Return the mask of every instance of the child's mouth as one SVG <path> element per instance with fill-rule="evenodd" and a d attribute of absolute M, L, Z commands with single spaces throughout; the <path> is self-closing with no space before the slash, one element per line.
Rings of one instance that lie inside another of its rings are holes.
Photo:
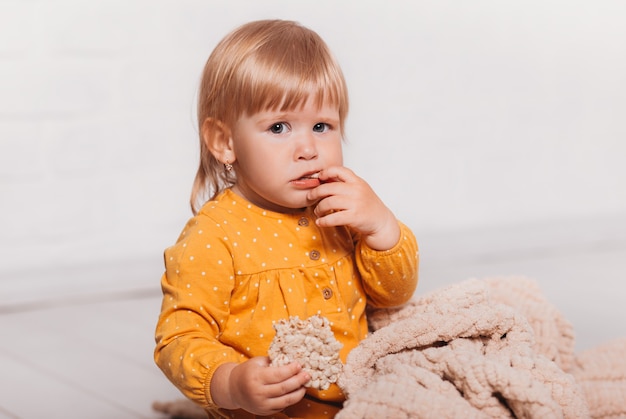
<path fill-rule="evenodd" d="M 300 188 L 308 189 L 318 187 L 321 183 L 319 177 L 321 172 L 314 172 L 316 173 L 307 174 L 291 182 L 295 185 Z"/>
<path fill-rule="evenodd" d="M 321 172 L 317 172 L 309 175 L 306 175 L 300 178 L 299 180 L 314 179 L 319 179 L 320 173 Z"/>

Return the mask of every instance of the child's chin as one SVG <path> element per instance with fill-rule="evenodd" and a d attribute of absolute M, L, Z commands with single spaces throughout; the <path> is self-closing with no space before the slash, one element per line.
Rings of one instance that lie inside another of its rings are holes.
<path fill-rule="evenodd" d="M 296 198 L 286 199 L 279 201 L 273 201 L 274 208 L 269 208 L 275 211 L 286 213 L 296 212 L 311 206 L 316 203 L 306 199 L 306 197 L 301 198 Z"/>
<path fill-rule="evenodd" d="M 283 201 L 285 206 L 295 209 L 304 207 L 309 206 L 314 203 L 308 199 L 307 200 L 308 191 L 302 190 L 291 191 L 292 193 L 283 197 Z"/>

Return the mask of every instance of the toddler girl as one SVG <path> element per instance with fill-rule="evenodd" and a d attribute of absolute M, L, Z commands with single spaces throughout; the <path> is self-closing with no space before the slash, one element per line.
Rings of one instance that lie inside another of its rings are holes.
<path fill-rule="evenodd" d="M 268 20 L 248 23 L 231 32 L 216 47 L 205 65 L 199 93 L 198 118 L 200 137 L 200 162 L 191 197 L 193 215 L 175 244 L 165 251 L 165 272 L 162 278 L 163 302 L 156 332 L 155 361 L 170 380 L 188 397 L 204 407 L 211 417 L 333 417 L 345 398 L 336 384 L 323 391 L 304 387 L 310 378 L 297 362 L 280 367 L 270 366 L 267 356 L 275 322 L 293 315 L 305 319 L 316 314 L 327 318 L 337 339 L 342 343 L 341 360 L 368 334 L 365 306 L 388 307 L 403 304 L 413 295 L 417 282 L 418 252 L 414 234 L 398 221 L 365 181 L 342 165 L 342 140 L 349 99 L 341 70 L 318 34 L 291 21 Z"/>

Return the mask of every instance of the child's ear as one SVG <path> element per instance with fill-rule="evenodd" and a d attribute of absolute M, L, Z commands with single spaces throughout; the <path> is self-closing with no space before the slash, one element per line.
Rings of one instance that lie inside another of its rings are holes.
<path fill-rule="evenodd" d="M 232 164 L 236 159 L 234 151 L 231 131 L 226 124 L 219 120 L 210 117 L 205 119 L 202 126 L 202 137 L 205 145 L 210 152 L 216 159 L 225 164 L 227 163 Z"/>

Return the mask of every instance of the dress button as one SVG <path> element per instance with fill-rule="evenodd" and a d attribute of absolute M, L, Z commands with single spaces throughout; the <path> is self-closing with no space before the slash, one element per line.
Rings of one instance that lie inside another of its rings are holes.
<path fill-rule="evenodd" d="M 316 250 L 311 250 L 309 254 L 310 259 L 313 260 L 319 260 L 320 256 L 320 252 Z"/>
<path fill-rule="evenodd" d="M 328 300 L 329 299 L 332 297 L 333 293 L 332 289 L 325 287 L 322 291 L 324 299 Z"/>
<path fill-rule="evenodd" d="M 304 217 L 301 217 L 298 221 L 298 225 L 300 226 L 307 227 L 309 225 L 309 221 L 308 218 Z"/>

